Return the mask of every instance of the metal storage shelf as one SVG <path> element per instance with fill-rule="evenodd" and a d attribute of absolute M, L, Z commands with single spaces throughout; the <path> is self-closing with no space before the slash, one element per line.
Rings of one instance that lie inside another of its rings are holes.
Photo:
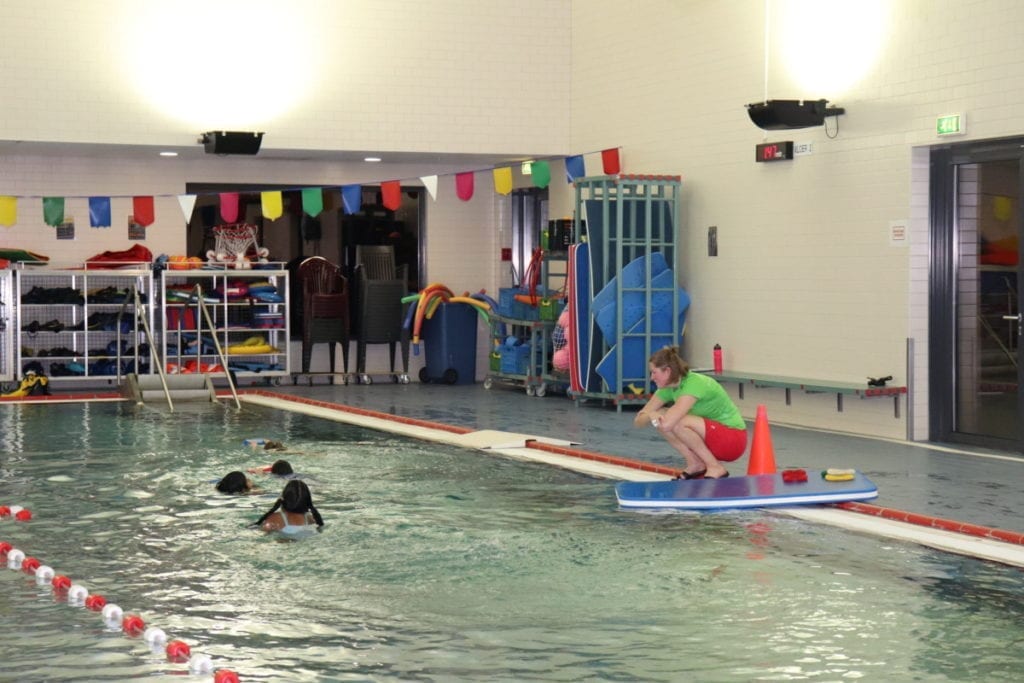
<path fill-rule="evenodd" d="M 679 176 L 625 175 L 583 177 L 575 182 L 575 235 L 582 235 L 582 221 L 586 221 L 591 260 L 592 298 L 615 278 L 616 320 L 623 320 L 623 295 L 626 291 L 643 293 L 649 305 L 657 288 L 648 282 L 640 288 L 624 288 L 616 276 L 633 260 L 661 251 L 671 270 L 677 265 L 676 241 L 680 224 L 680 201 L 681 181 Z M 642 376 L 625 376 L 623 369 L 623 353 L 616 356 L 615 388 L 610 388 L 596 373 L 597 364 L 613 347 L 624 349 L 623 340 L 639 341 L 646 360 L 656 348 L 655 340 L 669 335 L 680 344 L 683 330 L 677 317 L 673 315 L 671 331 L 655 333 L 650 324 L 640 333 L 618 329 L 614 338 L 592 341 L 587 391 L 570 393 L 570 397 L 576 399 L 595 398 L 610 401 L 617 405 L 645 403 L 644 392 L 630 392 L 624 388 L 648 387 L 650 381 L 644 363 Z M 590 306 L 590 327 L 596 331 L 596 311 Z"/>
<path fill-rule="evenodd" d="M 170 373 L 222 372 L 214 339 L 220 345 L 228 362 L 228 369 L 238 377 L 256 377 L 279 384 L 281 377 L 290 375 L 289 346 L 289 299 L 288 272 L 282 264 L 272 264 L 272 269 L 235 270 L 221 269 L 166 270 L 161 273 L 162 353 Z M 211 329 L 197 303 L 197 291 L 201 294 L 212 321 Z M 263 283 L 260 294 L 249 292 L 249 286 Z"/>
<path fill-rule="evenodd" d="M 493 364 L 484 382 L 484 389 L 491 389 L 495 383 L 503 383 L 523 387 L 527 395 L 544 397 L 550 387 L 567 385 L 569 375 L 559 375 L 551 371 L 551 333 L 557 321 L 539 320 L 522 320 L 503 317 L 492 313 L 490 330 L 492 349 L 496 340 L 500 346 L 508 334 L 529 340 L 530 348 L 526 365 L 527 372 L 522 374 L 506 372 L 494 369 Z M 505 334 L 499 331 L 505 325 Z"/>
<path fill-rule="evenodd" d="M 89 263 L 65 266 L 37 266 L 16 271 L 14 301 L 16 300 L 14 330 L 15 376 L 24 376 L 26 368 L 38 363 L 45 375 L 52 380 L 104 379 L 113 382 L 129 372 L 152 373 L 148 346 L 139 314 L 145 315 L 152 329 L 153 277 L 150 268 L 90 268 Z M 135 311 L 133 289 L 138 292 L 144 310 Z M 136 354 L 139 367 L 135 368 Z"/>
<path fill-rule="evenodd" d="M 15 376 L 14 347 L 14 330 L 16 329 L 14 308 L 13 271 L 9 269 L 2 269 L 0 273 L 0 382 L 12 381 Z"/>

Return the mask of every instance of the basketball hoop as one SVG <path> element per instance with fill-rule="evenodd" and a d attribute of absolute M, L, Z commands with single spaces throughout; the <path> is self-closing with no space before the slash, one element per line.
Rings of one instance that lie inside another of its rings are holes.
<path fill-rule="evenodd" d="M 212 230 L 215 236 L 215 248 L 207 252 L 207 256 L 210 261 L 216 263 L 222 263 L 237 269 L 249 268 L 252 261 L 266 262 L 269 254 L 269 250 L 258 245 L 256 238 L 258 228 L 254 225 L 241 223 L 215 226 Z"/>

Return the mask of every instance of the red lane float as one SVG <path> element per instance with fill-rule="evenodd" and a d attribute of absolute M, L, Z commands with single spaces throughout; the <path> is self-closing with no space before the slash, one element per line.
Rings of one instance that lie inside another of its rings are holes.
<path fill-rule="evenodd" d="M 189 660 L 191 653 L 190 647 L 184 642 L 180 640 L 172 640 L 167 643 L 165 650 L 168 661 L 179 663 L 185 663 Z"/>
<path fill-rule="evenodd" d="M 101 611 L 107 605 L 106 600 L 102 595 L 92 594 L 87 596 L 84 602 L 84 606 L 91 611 Z"/>
<path fill-rule="evenodd" d="M 138 637 L 145 631 L 145 624 L 141 617 L 137 615 L 124 615 L 122 622 L 122 629 L 125 634 L 131 637 Z"/>

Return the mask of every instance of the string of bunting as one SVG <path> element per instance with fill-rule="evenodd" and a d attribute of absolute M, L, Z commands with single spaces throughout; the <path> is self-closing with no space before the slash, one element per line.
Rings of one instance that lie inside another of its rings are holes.
<path fill-rule="evenodd" d="M 58 227 L 64 222 L 66 199 L 88 199 L 90 226 L 94 228 L 110 227 L 112 223 L 111 199 L 126 196 L 28 196 L 0 195 L 0 226 L 11 227 L 17 223 L 19 199 L 42 199 L 43 220 L 47 225 Z M 193 194 L 131 196 L 133 222 L 146 227 L 155 221 L 154 197 L 176 196 L 186 222 L 190 219 L 199 195 Z M 324 210 L 323 191 L 332 187 L 293 188 L 300 192 L 303 212 L 314 218 Z M 478 169 L 445 175 L 454 175 L 455 194 L 461 201 L 469 201 L 474 195 L 476 174 L 489 169 Z M 233 192 L 218 193 L 221 218 L 227 223 L 238 223 L 241 193 Z M 283 214 L 282 190 L 259 191 L 264 218 L 275 220 Z M 528 164 L 533 185 L 539 188 L 546 188 L 552 180 L 549 159 L 539 159 L 523 163 L 525 168 Z M 345 214 L 353 214 L 361 210 L 362 184 L 339 185 Z M 395 211 L 400 205 L 402 180 L 388 180 L 379 182 L 383 206 Z M 509 195 L 513 188 L 513 175 L 511 166 L 491 167 L 494 192 L 503 195 Z M 586 176 L 584 154 L 564 157 L 567 183 Z M 603 173 L 610 176 L 620 173 L 619 148 L 610 148 L 600 151 Z M 434 201 L 437 197 L 438 175 L 418 177 Z"/>

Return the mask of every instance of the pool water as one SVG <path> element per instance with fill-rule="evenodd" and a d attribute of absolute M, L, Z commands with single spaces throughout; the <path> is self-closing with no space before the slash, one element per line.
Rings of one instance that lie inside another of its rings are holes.
<path fill-rule="evenodd" d="M 0 406 L 0 504 L 23 505 L 35 514 L 31 523 L 0 520 L 0 537 L 192 647 L 247 681 L 708 681 L 801 680 L 969 681 L 1014 679 L 1024 666 L 1024 574 L 1015 569 L 804 523 L 761 511 L 713 514 L 628 512 L 617 509 L 612 483 L 562 470 L 383 434 L 283 411 L 246 407 L 240 413 L 217 406 L 182 406 L 174 413 L 119 403 Z M 0 679 L 24 681 L 180 680 L 187 667 L 106 625 L 98 614 L 69 605 L 22 571 L 0 568 Z M 248 527 L 271 506 L 284 482 L 255 474 L 262 493 L 230 497 L 215 492 L 212 482 L 230 470 L 268 464 L 285 457 L 307 480 L 326 523 L 321 533 L 292 542 Z M 242 446 L 243 438 L 282 440 L 290 451 L 280 456 Z"/>

